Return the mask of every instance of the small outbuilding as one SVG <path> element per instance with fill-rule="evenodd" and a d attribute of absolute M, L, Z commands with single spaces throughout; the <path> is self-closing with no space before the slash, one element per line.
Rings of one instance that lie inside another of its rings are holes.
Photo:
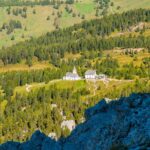
<path fill-rule="evenodd" d="M 87 70 L 85 73 L 85 79 L 96 79 L 97 76 L 96 71 L 97 70 Z"/>

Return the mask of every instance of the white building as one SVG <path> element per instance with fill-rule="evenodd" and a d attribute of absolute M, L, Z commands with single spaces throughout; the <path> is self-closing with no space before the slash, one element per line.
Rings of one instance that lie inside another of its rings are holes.
<path fill-rule="evenodd" d="M 85 79 L 96 79 L 97 76 L 96 71 L 97 70 L 89 70 L 85 72 Z"/>
<path fill-rule="evenodd" d="M 80 80 L 81 78 L 78 74 L 76 68 L 74 66 L 73 72 L 68 72 L 67 71 L 66 76 L 63 77 L 63 80 Z"/>

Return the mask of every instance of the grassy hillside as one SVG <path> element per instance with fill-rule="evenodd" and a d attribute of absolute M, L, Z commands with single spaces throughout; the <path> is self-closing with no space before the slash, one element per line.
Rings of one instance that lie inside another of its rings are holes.
<path fill-rule="evenodd" d="M 132 9 L 143 8 L 150 8 L 150 1 L 148 0 L 141 0 L 143 1 L 139 0 L 112 0 L 113 3 L 114 1 L 114 6 L 112 7 L 110 7 L 110 12 L 117 12 L 116 6 L 117 7 L 118 6 L 120 6 L 120 9 L 117 11 L 122 12 L 125 11 Z"/>
<path fill-rule="evenodd" d="M 0 23 L 0 28 L 2 27 L 4 23 L 8 24 L 10 20 L 15 20 L 20 21 L 22 25 L 22 29 L 16 29 L 12 32 L 9 34 L 7 34 L 7 29 L 0 31 L 0 49 L 2 46 L 6 47 L 21 41 L 23 41 L 32 37 L 37 37 L 50 31 L 54 30 L 59 27 L 60 28 L 64 28 L 80 22 L 84 20 L 88 20 L 96 18 L 102 17 L 101 12 L 102 14 L 103 9 L 99 9 L 99 15 L 96 17 L 95 15 L 98 4 L 91 0 L 83 0 L 78 2 L 71 5 L 67 5 L 69 10 L 72 12 L 66 11 L 66 4 L 62 4 L 58 9 L 55 9 L 52 5 L 42 6 L 33 6 L 35 7 L 26 6 L 27 10 L 26 13 L 26 18 L 22 17 L 20 16 L 22 15 L 15 16 L 17 15 L 13 15 L 13 11 L 19 9 L 23 9 L 25 6 L 14 6 L 10 8 L 10 14 L 8 14 L 8 7 L 0 7 L 0 20 L 2 20 Z M 126 11 L 130 9 L 141 8 L 150 8 L 150 4 L 149 0 L 131 0 L 133 1 L 127 0 L 110 0 L 113 2 L 113 6 L 111 6 L 111 2 L 109 3 L 108 12 L 109 13 L 121 12 Z M 119 10 L 118 6 L 120 6 Z"/>
<path fill-rule="evenodd" d="M 21 15 L 16 16 L 12 14 L 12 11 L 18 9 L 23 9 L 23 7 L 11 7 L 11 14 L 9 15 L 8 16 L 7 11 L 8 7 L 0 7 L 0 20 L 4 21 L 0 22 L 0 26 L 1 28 L 4 23 L 8 23 L 11 20 L 19 20 L 22 24 L 22 29 L 18 29 L 14 31 L 14 32 L 10 34 L 6 34 L 6 30 L 3 30 L 0 34 L 0 47 L 5 46 L 7 47 L 20 41 L 23 41 L 32 37 L 36 37 L 56 29 L 55 25 L 53 24 L 58 24 L 60 28 L 62 28 L 70 26 L 76 23 L 80 23 L 83 19 L 81 18 L 83 14 L 86 15 L 86 19 L 90 19 L 95 18 L 94 14 L 94 8 L 95 4 L 93 2 L 89 2 L 89 0 L 86 0 L 86 1 L 72 5 L 68 5 L 68 9 L 72 9 L 72 13 L 68 13 L 65 8 L 66 4 L 61 5 L 58 9 L 52 8 L 54 7 L 50 5 L 48 6 L 35 6 L 33 7 L 27 6 L 27 18 L 24 18 L 20 16 Z M 12 40 L 11 39 L 13 35 L 16 39 Z M 60 13 L 62 17 L 58 17 L 58 13 Z M 72 17 L 74 12 L 76 15 L 76 17 Z M 88 6 L 84 8 L 84 10 L 83 11 L 83 6 Z M 80 15 L 80 16 L 77 15 L 81 14 Z M 35 13 L 32 12 L 34 11 Z"/>

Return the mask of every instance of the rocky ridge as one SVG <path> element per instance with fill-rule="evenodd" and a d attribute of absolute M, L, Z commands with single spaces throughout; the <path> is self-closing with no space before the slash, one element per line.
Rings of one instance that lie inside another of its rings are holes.
<path fill-rule="evenodd" d="M 108 103 L 106 100 L 102 100 L 96 105 L 85 112 L 85 116 L 86 120 L 83 124 L 78 125 L 73 131 L 70 136 L 65 139 L 61 139 L 57 141 L 51 139 L 39 131 L 37 131 L 34 133 L 29 141 L 23 143 L 13 142 L 12 141 L 5 143 L 0 146 L 0 150 L 114 150 L 120 149 L 141 150 L 150 150 L 150 94 L 133 94 L 126 98 L 120 98 L 119 100 L 115 100 Z"/>

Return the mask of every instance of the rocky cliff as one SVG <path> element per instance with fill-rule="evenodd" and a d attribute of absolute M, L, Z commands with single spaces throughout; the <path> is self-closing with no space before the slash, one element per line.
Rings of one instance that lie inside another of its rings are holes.
<path fill-rule="evenodd" d="M 0 150 L 112 150 L 122 149 L 139 150 L 146 150 L 144 149 L 150 150 L 150 94 L 133 94 L 129 97 L 117 100 L 109 102 L 109 103 L 104 100 L 102 100 L 96 105 L 85 112 L 86 121 L 82 124 L 77 126 L 70 136 L 65 139 L 62 139 L 58 141 L 54 141 L 43 134 L 39 131 L 36 131 L 32 136 L 30 140 L 24 143 L 10 142 L 5 143 L 0 146 Z"/>

